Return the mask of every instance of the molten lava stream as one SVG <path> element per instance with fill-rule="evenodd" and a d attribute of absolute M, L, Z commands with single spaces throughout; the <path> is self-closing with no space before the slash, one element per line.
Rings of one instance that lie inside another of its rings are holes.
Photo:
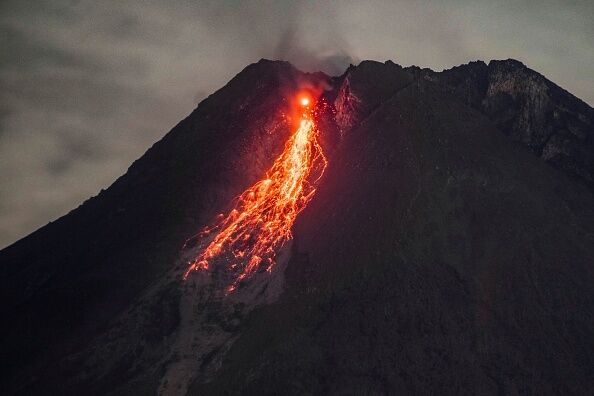
<path fill-rule="evenodd" d="M 238 274 L 226 291 L 234 291 L 239 282 L 253 274 L 262 263 L 270 273 L 275 261 L 275 255 L 283 244 L 292 237 L 291 228 L 298 215 L 307 205 L 315 193 L 315 185 L 322 176 L 328 163 L 318 140 L 318 130 L 316 126 L 311 101 L 306 95 L 298 100 L 301 108 L 301 119 L 298 127 L 286 143 L 282 153 L 267 172 L 265 177 L 246 190 L 237 198 L 234 208 L 215 225 L 204 230 L 198 236 L 204 239 L 216 233 L 210 242 L 190 264 L 184 275 L 185 280 L 192 271 L 209 269 L 210 263 L 216 259 L 227 260 L 230 269 Z"/>

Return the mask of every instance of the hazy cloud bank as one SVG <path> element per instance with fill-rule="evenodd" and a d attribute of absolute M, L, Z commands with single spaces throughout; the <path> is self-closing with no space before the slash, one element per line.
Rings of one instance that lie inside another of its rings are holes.
<path fill-rule="evenodd" d="M 302 69 L 340 74 L 345 67 L 362 59 L 392 60 L 403 65 L 415 64 L 439 70 L 477 59 L 517 58 L 591 104 L 594 103 L 594 52 L 592 46 L 594 8 L 590 2 L 511 2 L 507 5 L 471 1 L 422 2 L 314 2 L 158 1 L 3 1 L 0 10 L 0 248 L 67 212 L 124 173 L 129 164 L 194 108 L 197 102 L 221 86 L 246 65 L 263 57 L 289 60 Z"/>

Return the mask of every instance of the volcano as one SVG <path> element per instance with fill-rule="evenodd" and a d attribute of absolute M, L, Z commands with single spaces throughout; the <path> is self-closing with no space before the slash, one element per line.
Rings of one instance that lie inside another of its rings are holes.
<path fill-rule="evenodd" d="M 3 395 L 72 394 L 83 395 L 382 394 L 592 394 L 594 388 L 594 109 L 517 60 L 474 62 L 441 72 L 367 60 L 338 76 L 301 72 L 287 62 L 262 60 L 246 68 L 202 103 L 142 156 L 112 185 L 71 212 L 0 252 L 1 375 Z"/>

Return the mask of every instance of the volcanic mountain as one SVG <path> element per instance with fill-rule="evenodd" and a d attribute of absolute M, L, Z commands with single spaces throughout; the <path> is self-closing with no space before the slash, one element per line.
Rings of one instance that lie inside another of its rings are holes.
<path fill-rule="evenodd" d="M 74 210 L 0 252 L 2 395 L 73 394 L 95 395 L 342 394 L 592 394 L 594 387 L 594 109 L 516 60 L 476 62 L 440 72 L 371 61 L 350 67 L 339 77 L 300 72 L 287 62 L 262 60 L 245 69 L 200 105 L 140 158 L 114 184 Z M 242 214 L 270 204 L 267 182 L 287 193 L 295 218 L 253 219 L 239 243 L 251 245 L 265 228 L 287 220 L 291 233 L 269 251 L 272 265 L 257 260 L 246 278 L 237 278 L 237 268 L 245 269 L 244 251 L 199 232 L 205 229 L 226 237 L 236 233 Z M 313 117 L 319 151 L 327 161 L 310 184 L 288 183 L 272 171 L 309 163 L 284 155 L 293 147 L 301 155 L 311 149 L 295 132 L 300 117 Z M 312 112 L 301 115 L 294 104 L 303 91 L 312 97 Z M 197 256 L 208 261 L 187 272 Z M 239 257 L 237 267 L 228 264 L 229 254 Z"/>

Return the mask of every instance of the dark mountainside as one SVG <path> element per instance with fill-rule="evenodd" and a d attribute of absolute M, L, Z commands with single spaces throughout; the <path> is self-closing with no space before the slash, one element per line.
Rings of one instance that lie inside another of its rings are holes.
<path fill-rule="evenodd" d="M 205 100 L 110 187 L 75 210 L 0 252 L 1 327 L 0 350 L 2 395 L 60 394 L 113 395 L 141 394 L 592 394 L 594 387 L 594 109 L 515 60 L 476 62 L 440 72 L 366 60 L 339 77 L 302 73 L 285 62 L 263 60 L 246 68 L 224 87 Z M 261 177 L 277 156 L 290 133 L 290 101 L 301 87 L 325 87 L 324 99 L 334 108 L 318 120 L 329 165 L 314 198 L 295 223 L 294 240 L 285 247 L 272 274 L 260 273 L 227 299 L 216 295 L 222 275 L 193 274 L 185 283 L 180 277 L 194 248 L 180 250 L 185 240 L 227 208 L 232 199 Z"/>

